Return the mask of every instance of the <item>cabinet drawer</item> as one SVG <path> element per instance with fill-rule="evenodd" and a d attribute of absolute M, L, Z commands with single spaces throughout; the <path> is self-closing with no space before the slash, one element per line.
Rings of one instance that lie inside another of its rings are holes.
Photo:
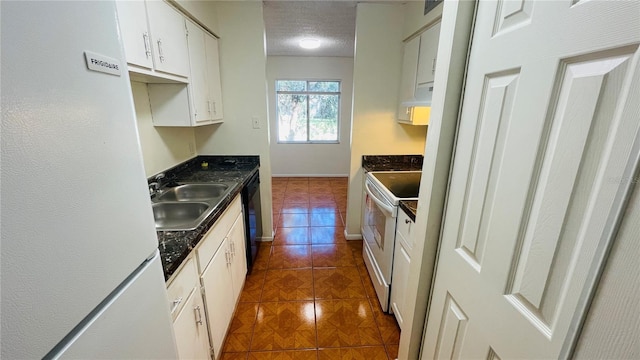
<path fill-rule="evenodd" d="M 411 230 L 414 224 L 414 223 L 403 210 L 399 210 L 398 213 L 396 230 L 399 234 L 403 236 L 409 246 L 412 246 L 412 241 L 410 236 Z"/>
<path fill-rule="evenodd" d="M 187 259 L 182 268 L 175 276 L 169 284 L 167 288 L 172 316 L 175 318 L 180 311 L 193 289 L 197 288 L 199 283 L 197 270 L 195 261 L 193 257 Z"/>
<path fill-rule="evenodd" d="M 241 212 L 241 204 L 240 197 L 238 194 L 215 224 L 205 236 L 196 250 L 200 273 L 204 270 L 223 241 L 234 223 L 237 217 Z"/>

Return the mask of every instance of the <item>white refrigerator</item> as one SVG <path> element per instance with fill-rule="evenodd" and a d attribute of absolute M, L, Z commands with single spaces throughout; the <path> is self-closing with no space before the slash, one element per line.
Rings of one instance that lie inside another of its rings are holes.
<path fill-rule="evenodd" d="M 0 245 L 1 307 L 0 359 L 71 358 L 147 359 L 177 357 L 164 279 L 157 251 L 157 241 L 135 121 L 135 115 L 114 1 L 1 1 L 0 5 L 1 25 L 1 198 L 1 241 Z"/>

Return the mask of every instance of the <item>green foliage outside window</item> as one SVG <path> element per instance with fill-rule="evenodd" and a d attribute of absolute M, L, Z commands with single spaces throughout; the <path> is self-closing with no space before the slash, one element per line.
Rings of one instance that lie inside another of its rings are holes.
<path fill-rule="evenodd" d="M 276 80 L 278 124 L 278 142 L 330 142 L 334 143 L 338 141 L 338 125 L 340 98 L 340 81 L 311 81 L 289 80 Z"/>

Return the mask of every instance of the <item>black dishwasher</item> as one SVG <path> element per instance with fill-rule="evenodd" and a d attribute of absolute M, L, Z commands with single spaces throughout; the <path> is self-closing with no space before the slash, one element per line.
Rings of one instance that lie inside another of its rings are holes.
<path fill-rule="evenodd" d="M 259 172 L 256 172 L 249 181 L 242 191 L 242 197 L 246 234 L 246 245 L 247 267 L 248 273 L 250 273 L 258 251 L 257 238 L 262 236 L 262 222 L 261 215 L 260 192 L 260 185 Z"/>

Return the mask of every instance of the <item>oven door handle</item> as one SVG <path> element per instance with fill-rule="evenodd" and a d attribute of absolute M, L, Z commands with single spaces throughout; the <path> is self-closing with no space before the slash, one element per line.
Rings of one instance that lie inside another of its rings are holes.
<path fill-rule="evenodd" d="M 388 213 L 390 217 L 396 217 L 396 215 L 394 207 L 387 204 L 375 196 L 369 186 L 369 182 L 365 180 L 365 190 L 366 192 L 376 204 L 379 207 L 387 213 Z"/>

